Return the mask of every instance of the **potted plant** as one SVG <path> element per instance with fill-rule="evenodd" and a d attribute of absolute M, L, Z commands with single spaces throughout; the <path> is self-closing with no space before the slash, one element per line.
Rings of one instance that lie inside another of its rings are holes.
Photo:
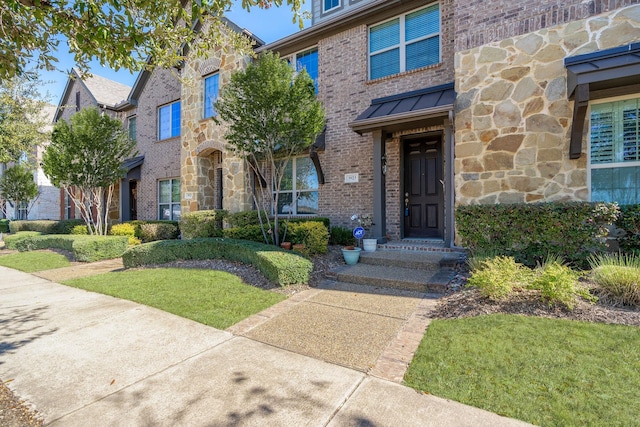
<path fill-rule="evenodd" d="M 346 246 L 341 249 L 342 251 L 343 257 L 347 265 L 354 265 L 358 262 L 361 250 L 361 248 L 352 246 Z"/>
<path fill-rule="evenodd" d="M 352 221 L 357 221 L 361 227 L 365 230 L 364 238 L 362 240 L 362 244 L 364 251 L 368 252 L 372 252 L 376 250 L 377 246 L 377 239 L 371 238 L 367 238 L 367 236 L 373 223 L 373 219 L 371 215 L 366 214 L 359 216 L 355 213 L 351 218 Z"/>

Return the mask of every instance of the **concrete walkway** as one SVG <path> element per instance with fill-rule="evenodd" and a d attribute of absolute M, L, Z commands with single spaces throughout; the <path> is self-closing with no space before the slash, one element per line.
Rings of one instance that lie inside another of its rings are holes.
<path fill-rule="evenodd" d="M 48 424 L 58 426 L 112 425 L 223 426 L 231 425 L 308 426 L 514 426 L 526 424 L 458 403 L 419 393 L 398 384 L 351 369 L 206 326 L 145 306 L 60 285 L 35 276 L 0 267 L 0 377 L 20 396 L 36 406 Z M 319 304 L 335 297 L 329 294 L 312 303 Z"/>

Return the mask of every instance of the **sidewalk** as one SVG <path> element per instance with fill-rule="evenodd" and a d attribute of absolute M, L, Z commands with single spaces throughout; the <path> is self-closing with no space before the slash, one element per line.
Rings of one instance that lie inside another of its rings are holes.
<path fill-rule="evenodd" d="M 289 426 L 293 425 L 328 426 L 513 426 L 526 424 L 478 409 L 417 392 L 398 384 L 368 375 L 363 372 L 295 353 L 225 331 L 218 330 L 145 306 L 60 285 L 35 276 L 0 267 L 0 379 L 13 381 L 8 385 L 21 397 L 34 404 L 50 426 L 114 425 L 148 425 L 221 426 L 232 425 Z"/>

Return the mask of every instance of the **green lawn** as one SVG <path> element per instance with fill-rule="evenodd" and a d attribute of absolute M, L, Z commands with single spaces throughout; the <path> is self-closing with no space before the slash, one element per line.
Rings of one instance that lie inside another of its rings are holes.
<path fill-rule="evenodd" d="M 0 265 L 29 273 L 70 266 L 69 260 L 63 255 L 49 251 L 32 251 L 3 255 L 0 256 Z"/>
<path fill-rule="evenodd" d="M 471 318 L 432 321 L 405 376 L 405 382 L 413 388 L 542 426 L 637 426 L 640 419 L 640 327 L 610 325 L 509 315 L 490 315 Z"/>
<path fill-rule="evenodd" d="M 243 283 L 240 278 L 229 273 L 219 271 L 190 269 L 159 268 L 133 271 L 115 272 L 63 281 L 67 285 L 141 303 L 220 329 L 224 329 L 285 299 L 283 295 L 259 289 Z"/>

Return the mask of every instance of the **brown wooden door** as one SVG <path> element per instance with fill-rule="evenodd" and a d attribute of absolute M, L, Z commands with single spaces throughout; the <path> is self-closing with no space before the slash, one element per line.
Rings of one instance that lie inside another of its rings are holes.
<path fill-rule="evenodd" d="M 441 137 L 437 136 L 419 139 L 404 140 L 404 165 L 405 169 L 404 190 L 404 197 L 405 237 L 436 238 L 443 238 L 444 232 L 444 205 L 442 144 Z"/>

